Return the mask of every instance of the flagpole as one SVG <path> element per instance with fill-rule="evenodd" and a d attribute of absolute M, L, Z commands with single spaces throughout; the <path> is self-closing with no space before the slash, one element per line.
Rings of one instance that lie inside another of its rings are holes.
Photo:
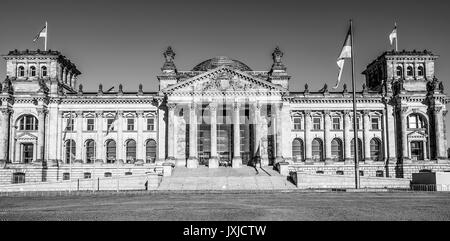
<path fill-rule="evenodd" d="M 355 188 L 358 190 L 360 185 L 359 180 L 359 168 L 358 151 L 357 153 L 358 147 L 358 133 L 356 121 L 357 121 L 356 94 L 355 88 L 354 73 L 354 55 L 353 51 L 354 47 L 353 42 L 353 33 L 352 20 L 350 20 L 351 43 L 351 54 L 352 78 L 353 100 L 353 118 L 354 140 L 354 152 L 355 174 Z"/>
<path fill-rule="evenodd" d="M 395 41 L 396 39 L 396 52 L 398 52 L 398 31 L 396 21 L 395 23 L 396 36 Z"/>
<path fill-rule="evenodd" d="M 47 43 L 48 33 L 48 29 L 47 20 L 46 22 L 46 28 L 45 26 L 46 32 L 45 41 L 44 46 L 44 50 L 47 51 Z"/>

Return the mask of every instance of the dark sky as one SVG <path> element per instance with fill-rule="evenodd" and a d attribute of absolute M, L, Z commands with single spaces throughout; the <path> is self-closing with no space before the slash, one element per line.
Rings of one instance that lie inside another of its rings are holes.
<path fill-rule="evenodd" d="M 36 44 L 31 41 L 47 20 L 49 25 L 48 45 L 50 49 L 61 51 L 78 66 L 83 75 L 79 78 L 85 90 L 97 90 L 99 83 L 103 83 L 105 89 L 123 82 L 125 90 L 137 90 L 139 83 L 143 84 L 146 91 L 157 90 L 156 75 L 160 73 L 163 61 L 162 52 L 170 44 L 176 53 L 175 62 L 179 70 L 189 70 L 201 61 L 219 55 L 223 55 L 240 60 L 255 70 L 268 70 L 272 62 L 271 53 L 278 44 L 285 54 L 283 60 L 291 77 L 291 91 L 302 90 L 305 83 L 309 83 L 310 89 L 320 89 L 325 82 L 330 86 L 334 84 L 337 73 L 336 60 L 342 46 L 350 17 L 354 19 L 354 36 L 355 68 L 357 75 L 357 85 L 361 86 L 364 77 L 360 74 L 366 65 L 384 51 L 392 49 L 387 37 L 393 27 L 394 21 L 398 23 L 399 49 L 419 50 L 428 49 L 441 56 L 436 65 L 437 77 L 447 84 L 450 76 L 450 29 L 450 3 L 446 1 L 399 1 L 372 1 L 287 1 L 283 0 L 269 1 L 212 1 L 177 1 L 173 0 L 155 1 L 134 0 L 120 1 L 91 1 L 59 0 L 55 1 L 35 0 L 2 0 L 0 16 L 0 53 L 5 54 L 12 49 L 43 49 L 43 40 Z M 345 64 L 343 81 L 350 84 L 349 65 Z M 0 72 L 0 79 L 5 77 L 4 60 Z"/>

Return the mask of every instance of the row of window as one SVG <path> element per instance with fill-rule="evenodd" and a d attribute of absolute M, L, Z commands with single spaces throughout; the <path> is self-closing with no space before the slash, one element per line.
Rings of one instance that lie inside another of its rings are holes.
<path fill-rule="evenodd" d="M 90 172 L 87 172 L 83 173 L 83 175 L 84 179 L 88 179 L 92 178 L 92 176 Z M 63 173 L 63 180 L 70 180 L 70 173 L 69 173 L 65 172 L 67 173 Z M 104 175 L 104 177 L 112 177 L 112 173 L 110 172 L 105 172 Z M 132 172 L 125 172 L 124 174 L 127 176 L 132 175 Z"/>
<path fill-rule="evenodd" d="M 344 161 L 343 148 L 343 142 L 338 138 L 334 138 L 331 142 L 331 159 L 338 161 Z M 319 161 L 324 161 L 324 154 L 323 141 L 318 138 L 314 138 L 311 144 L 312 152 L 312 159 Z M 370 142 L 370 157 L 372 160 L 381 161 L 383 156 L 382 151 L 381 141 L 377 138 L 373 138 Z M 292 143 L 292 155 L 295 161 L 303 161 L 305 157 L 304 156 L 304 146 L 303 141 L 299 138 L 295 138 Z M 363 152 L 362 140 L 358 138 L 358 160 L 361 160 Z M 351 157 L 354 157 L 354 139 L 352 139 L 351 144 Z"/>
<path fill-rule="evenodd" d="M 136 130 L 136 122 L 134 118 L 130 118 L 126 119 L 126 130 L 128 131 L 132 131 Z M 116 123 L 117 119 L 109 118 L 105 120 L 107 124 L 107 129 L 108 131 L 112 131 L 116 130 Z M 146 130 L 149 131 L 155 131 L 155 119 L 153 118 L 147 118 L 146 121 Z M 87 118 L 86 121 L 86 130 L 89 131 L 94 131 L 95 129 L 95 119 L 93 118 Z M 67 121 L 66 130 L 69 131 L 74 131 L 75 121 L 74 119 L 68 119 Z"/>
<path fill-rule="evenodd" d="M 421 65 L 420 64 L 417 68 L 417 76 L 421 77 L 425 75 L 425 71 L 423 66 Z M 399 77 L 403 77 L 404 75 L 403 67 L 401 66 L 397 66 L 396 69 L 396 76 Z M 406 69 L 406 75 L 410 77 L 414 76 L 414 71 L 412 66 L 408 66 Z"/>
<path fill-rule="evenodd" d="M 156 159 L 157 145 L 156 140 L 150 139 L 145 142 L 146 158 L 146 163 L 154 163 Z M 90 139 L 85 142 L 85 159 L 86 163 L 93 163 L 96 159 L 96 144 L 94 140 Z M 106 141 L 106 157 L 107 163 L 113 163 L 116 161 L 117 151 L 117 146 L 115 140 L 110 139 Z M 136 161 L 136 141 L 131 139 L 125 142 L 126 158 L 127 163 L 131 163 Z M 67 164 L 68 164 L 75 159 L 76 151 L 76 142 L 73 140 L 67 140 L 65 143 L 65 159 Z"/>
<path fill-rule="evenodd" d="M 37 70 L 38 69 L 34 66 L 31 66 L 29 69 L 29 76 L 32 77 L 36 77 L 38 75 Z M 42 66 L 41 68 L 40 77 L 47 77 L 48 73 L 47 67 L 46 66 Z M 21 77 L 25 77 L 25 67 L 23 66 L 19 66 L 18 69 L 18 76 Z"/>
<path fill-rule="evenodd" d="M 384 171 L 380 170 L 378 170 L 375 172 L 375 176 L 378 177 L 384 177 Z M 344 171 L 340 170 L 339 170 L 334 173 L 337 175 L 344 175 Z M 316 174 L 324 174 L 324 172 L 325 171 L 320 170 L 316 171 Z M 364 176 L 364 171 L 361 171 L 360 169 L 359 174 L 360 176 Z"/>
<path fill-rule="evenodd" d="M 333 130 L 342 130 L 341 123 L 341 118 L 339 117 L 332 117 L 331 119 L 332 123 L 331 128 Z M 312 125 L 313 130 L 322 130 L 322 118 L 320 117 L 312 117 L 312 121 L 313 127 Z M 379 130 L 380 128 L 380 118 L 378 117 L 371 117 L 371 130 Z M 293 118 L 294 126 L 294 130 L 302 130 L 303 128 L 302 121 L 302 117 L 295 117 Z M 360 119 L 358 116 L 356 121 L 357 127 L 357 129 L 361 129 L 360 126 Z M 353 129 L 353 125 L 352 125 L 350 129 Z M 351 123 L 353 123 L 352 119 L 351 118 Z"/>

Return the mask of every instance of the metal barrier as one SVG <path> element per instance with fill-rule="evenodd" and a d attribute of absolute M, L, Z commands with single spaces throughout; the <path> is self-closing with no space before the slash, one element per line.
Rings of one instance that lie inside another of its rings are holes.
<path fill-rule="evenodd" d="M 442 184 L 411 184 L 411 190 L 416 191 L 440 191 L 449 192 L 450 190 L 450 185 Z"/>

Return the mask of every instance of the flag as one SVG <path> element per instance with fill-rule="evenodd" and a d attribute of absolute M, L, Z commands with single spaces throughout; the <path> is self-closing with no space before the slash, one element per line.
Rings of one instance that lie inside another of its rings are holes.
<path fill-rule="evenodd" d="M 110 134 L 109 133 L 110 131 L 111 133 L 112 129 L 113 131 L 116 124 L 116 122 L 118 118 L 118 111 L 117 111 L 114 119 L 113 120 L 113 121 L 109 127 L 107 129 L 106 135 Z"/>
<path fill-rule="evenodd" d="M 47 38 L 47 23 L 46 26 L 44 26 L 42 30 L 37 34 L 33 41 L 34 42 L 40 38 L 40 37 Z"/>
<path fill-rule="evenodd" d="M 396 39 L 397 39 L 397 26 L 395 26 L 393 30 L 390 34 L 389 37 L 390 42 L 391 46 L 393 44 L 393 40 Z"/>
<path fill-rule="evenodd" d="M 336 85 L 332 88 L 337 88 L 340 82 L 341 77 L 345 60 L 352 57 L 351 54 L 352 43 L 351 36 L 351 28 L 349 28 L 343 47 L 339 56 L 337 60 L 338 71 L 339 71 L 337 80 Z"/>

